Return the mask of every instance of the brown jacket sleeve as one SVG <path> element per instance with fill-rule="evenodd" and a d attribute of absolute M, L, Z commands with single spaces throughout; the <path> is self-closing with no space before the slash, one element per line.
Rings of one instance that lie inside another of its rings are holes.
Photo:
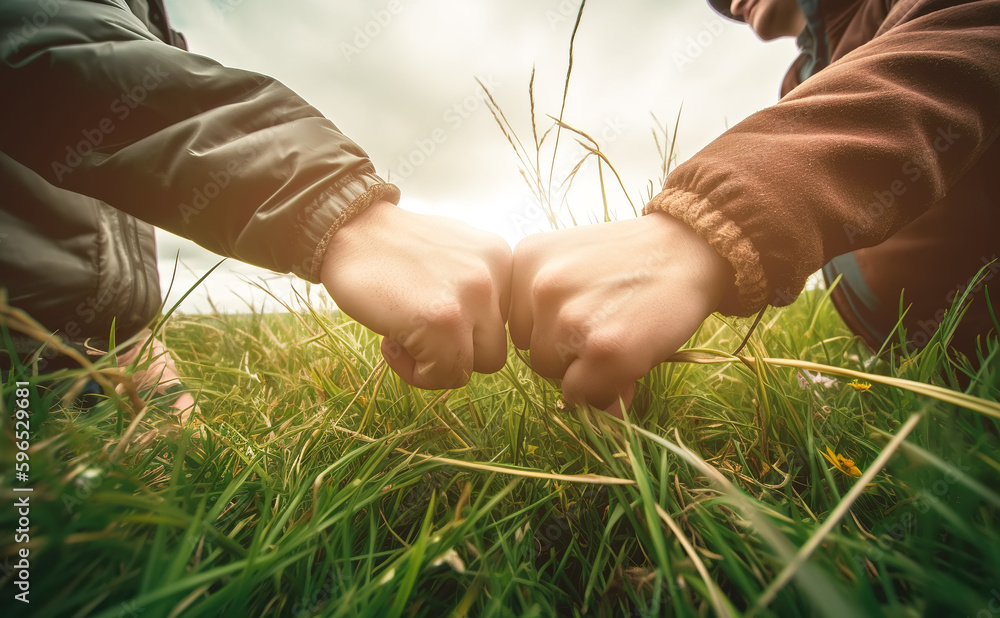
<path fill-rule="evenodd" d="M 785 305 L 801 291 L 806 279 L 832 257 L 885 240 L 945 195 L 953 183 L 994 143 L 1000 130 L 1000 0 L 982 0 L 958 4 L 953 1 L 911 0 L 895 5 L 878 36 L 803 83 L 777 103 L 736 125 L 670 174 L 661 193 L 646 206 L 645 212 L 663 211 L 686 222 L 711 243 L 735 268 L 735 285 L 719 311 L 747 316 L 767 303 Z"/>
<path fill-rule="evenodd" d="M 334 232 L 348 219 L 378 199 L 398 200 L 399 189 L 380 180 L 365 152 L 318 111 L 278 81 L 256 73 L 225 67 L 210 59 L 161 43 L 122 3 L 54 0 L 4 0 L 0 7 L 0 82 L 3 94 L 0 150 L 56 187 L 101 200 L 115 208 L 194 241 L 213 252 L 317 282 L 322 258 Z"/>

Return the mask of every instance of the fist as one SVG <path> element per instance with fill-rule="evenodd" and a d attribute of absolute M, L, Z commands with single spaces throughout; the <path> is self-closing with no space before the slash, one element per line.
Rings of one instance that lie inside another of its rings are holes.
<path fill-rule="evenodd" d="M 426 389 L 456 388 L 467 383 L 473 371 L 491 374 L 504 366 L 507 354 L 506 318 L 509 301 L 511 249 L 502 238 L 448 218 L 411 213 L 381 201 L 364 210 L 336 232 L 324 260 L 320 278 L 337 304 L 345 313 L 383 337 L 381 351 L 389 366 L 409 384 Z"/>
<path fill-rule="evenodd" d="M 728 263 L 688 226 L 665 214 L 655 213 L 636 219 L 579 227 L 531 236 L 520 242 L 514 251 L 509 332 L 516 348 L 529 350 L 531 368 L 543 376 L 562 380 L 563 395 L 570 404 L 589 404 L 620 416 L 619 398 L 628 407 L 636 380 L 677 351 L 718 304 L 732 276 Z"/>

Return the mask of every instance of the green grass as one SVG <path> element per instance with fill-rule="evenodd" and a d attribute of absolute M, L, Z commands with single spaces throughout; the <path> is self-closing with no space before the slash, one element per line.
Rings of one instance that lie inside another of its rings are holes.
<path fill-rule="evenodd" d="M 866 393 L 846 385 L 801 387 L 795 369 L 770 365 L 666 363 L 647 376 L 629 423 L 560 407 L 559 391 L 512 356 L 505 370 L 452 392 L 425 392 L 406 386 L 380 362 L 376 336 L 332 311 L 302 309 L 294 314 L 172 317 L 165 334 L 198 396 L 204 419 L 180 434 L 154 430 L 166 417 L 153 406 L 124 440 L 131 420 L 126 404 L 106 399 L 84 412 L 58 401 L 72 381 L 31 377 L 34 410 L 50 409 L 43 423 L 32 425 L 31 616 L 216 615 L 511 616 L 752 615 L 976 615 L 1000 580 L 997 418 L 876 382 Z M 981 370 L 951 362 L 934 347 L 891 364 L 873 360 L 843 326 L 821 291 L 813 291 L 785 310 L 769 310 L 746 351 L 752 356 L 803 360 L 965 390 L 987 406 L 1000 395 L 1000 353 L 994 339 Z M 810 542 L 858 480 L 829 466 L 819 451 L 829 446 L 867 472 L 882 452 L 890 457 L 784 586 L 773 585 L 796 551 Z M 745 333 L 713 317 L 692 341 L 698 347 L 732 351 Z M 4 386 L 3 485 L 7 503 L 13 502 L 12 384 Z M 1 555 L 13 564 L 15 511 L 0 508 Z M 3 615 L 28 615 L 27 608 L 10 600 L 16 591 L 5 577 Z M 914 414 L 919 418 L 901 447 L 886 451 L 886 444 Z M 513 474 L 595 475 L 632 482 L 538 478 Z"/>
<path fill-rule="evenodd" d="M 1000 347 L 994 334 L 977 359 L 951 358 L 944 352 L 960 314 L 961 297 L 927 347 L 917 354 L 893 349 L 876 360 L 846 329 L 822 290 L 811 290 L 786 309 L 769 309 L 739 358 L 728 355 L 742 342 L 749 324 L 711 317 L 691 340 L 692 351 L 658 367 L 645 378 L 624 423 L 593 411 L 564 409 L 557 384 L 537 377 L 512 353 L 504 370 L 454 391 L 425 392 L 403 384 L 381 361 L 377 336 L 326 307 L 301 304 L 280 315 L 171 316 L 164 334 L 203 413 L 185 429 L 172 428 L 156 401 L 138 411 L 111 387 L 120 378 L 109 356 L 95 367 L 40 376 L 30 365 L 4 383 L 0 424 L 0 612 L 5 616 L 487 616 L 986 616 L 1000 597 Z M 603 220 L 613 219 L 608 191 L 626 188 L 595 140 L 563 120 L 572 64 L 572 43 L 561 111 L 540 131 L 534 105 L 534 71 L 529 86 L 531 142 L 521 141 L 494 99 L 489 106 L 519 162 L 522 177 L 553 225 L 576 224 L 569 193 L 574 187 L 603 196 Z M 16 526 L 14 380 L 31 381 L 30 607 L 15 601 Z M 552 182 L 561 132 L 572 134 L 583 149 L 565 180 Z M 660 183 L 675 161 L 675 132 L 657 120 L 654 137 L 661 156 Z M 106 394 L 87 410 L 75 405 L 73 396 L 90 376 L 99 379 Z M 860 479 L 832 467 L 820 452 L 828 449 L 855 462 Z M 0 303 L 0 334 L 30 326 Z M 818 362 L 836 385 L 810 384 L 802 369 Z M 596 179 L 576 176 L 590 162 L 596 162 Z M 854 377 L 872 385 L 863 393 L 848 384 Z"/>

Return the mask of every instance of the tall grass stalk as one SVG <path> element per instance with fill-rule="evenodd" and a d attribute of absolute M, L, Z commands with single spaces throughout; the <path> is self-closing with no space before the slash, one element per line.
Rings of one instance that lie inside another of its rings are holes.
<path fill-rule="evenodd" d="M 908 350 L 900 327 L 883 356 L 872 356 L 838 319 L 825 290 L 812 290 L 786 309 L 768 309 L 748 338 L 745 325 L 716 317 L 706 321 L 683 352 L 645 376 L 625 420 L 563 405 L 557 384 L 534 375 L 515 353 L 503 370 L 453 391 L 425 392 L 406 385 L 383 364 L 377 337 L 320 300 L 300 296 L 279 314 L 169 315 L 162 332 L 202 410 L 188 425 L 177 425 L 161 397 L 114 391 L 129 380 L 116 366 L 112 350 L 95 362 L 72 352 L 25 316 L 0 301 L 0 337 L 9 356 L 16 356 L 11 332 L 27 333 L 78 360 L 79 369 L 47 372 L 41 359 L 18 357 L 1 390 L 0 486 L 9 506 L 15 485 L 15 381 L 30 381 L 31 606 L 12 601 L 19 546 L 7 534 L 0 545 L 0 582 L 3 616 L 551 616 L 846 616 L 975 615 L 988 607 L 1000 576 L 1000 500 L 995 489 L 1000 468 L 1000 346 L 995 335 L 984 338 L 976 359 L 948 353 L 948 343 L 971 295 L 961 295 L 924 351 Z M 491 94 L 489 106 L 554 228 L 577 217 L 569 206 L 573 179 L 594 159 L 606 220 L 628 196 L 620 176 L 593 138 L 563 117 L 572 66 L 572 46 L 562 106 L 547 128 L 537 125 L 535 71 L 528 85 L 532 140 L 523 142 Z M 555 158 L 563 129 L 585 147 L 569 177 L 559 185 L 543 170 L 550 142 Z M 664 176 L 675 162 L 679 116 L 669 137 L 666 124 L 653 129 Z M 0 529 L 18 528 L 17 510 L 0 507 Z M 84 406 L 77 394 L 92 380 L 102 393 Z M 614 192 L 605 185 L 605 166 L 618 181 Z M 843 377 L 871 384 L 857 391 Z M 835 467 L 821 453 L 840 456 Z"/>

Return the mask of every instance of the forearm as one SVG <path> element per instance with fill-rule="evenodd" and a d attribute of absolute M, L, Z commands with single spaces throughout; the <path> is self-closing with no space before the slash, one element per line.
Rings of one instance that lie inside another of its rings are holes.
<path fill-rule="evenodd" d="M 339 225 L 377 199 L 398 200 L 398 190 L 380 180 L 363 150 L 344 136 L 336 126 L 279 82 L 258 74 L 227 68 L 209 59 L 175 49 L 153 39 L 129 12 L 120 7 L 89 2 L 66 2 L 34 36 L 24 39 L 9 35 L 21 28 L 18 12 L 37 10 L 36 3 L 13 0 L 0 10 L 0 69 L 5 91 L 18 93 L 5 101 L 9 117 L 18 119 L 0 126 L 0 148 L 56 186 L 97 198 L 137 217 L 191 239 L 216 252 L 279 271 L 290 271 L 315 281 L 326 244 Z"/>
<path fill-rule="evenodd" d="M 652 200 L 645 211 L 665 211 L 691 225 L 733 264 L 737 288 L 724 304 L 723 311 L 746 315 L 766 303 L 785 304 L 800 291 L 807 277 L 832 257 L 885 240 L 943 196 L 995 140 L 1000 128 L 1000 2 L 978 2 L 921 14 L 918 6 L 902 23 L 825 69 L 773 106 L 740 123 L 670 174 L 663 192 Z"/>

